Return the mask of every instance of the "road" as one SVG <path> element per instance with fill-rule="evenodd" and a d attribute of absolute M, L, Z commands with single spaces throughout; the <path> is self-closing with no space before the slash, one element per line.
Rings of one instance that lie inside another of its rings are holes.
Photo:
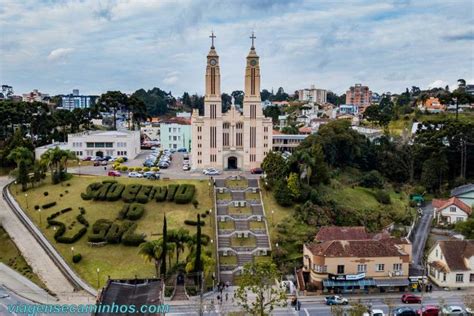
<path fill-rule="evenodd" d="M 412 242 L 412 262 L 413 268 L 417 269 L 421 269 L 422 267 L 421 261 L 423 257 L 423 254 L 427 238 L 430 230 L 433 213 L 433 208 L 430 202 L 429 204 L 421 208 L 422 214 L 414 230 L 410 239 Z"/>
<path fill-rule="evenodd" d="M 320 316 L 331 316 L 331 307 L 324 305 L 323 296 L 305 297 L 301 298 L 301 309 L 298 313 L 290 306 L 283 308 L 277 308 L 271 315 L 298 315 L 305 316 L 309 315 Z M 398 307 L 407 306 L 416 310 L 420 308 L 421 304 L 411 304 L 407 305 L 400 302 L 401 294 L 365 296 L 359 301 L 366 306 L 371 305 L 373 309 L 382 309 L 386 315 L 389 311 L 387 297 L 392 305 L 391 310 Z M 447 305 L 455 305 L 464 307 L 463 300 L 463 296 L 469 293 L 465 291 L 461 292 L 449 292 L 439 291 L 437 292 L 429 293 L 429 297 L 425 295 L 423 302 L 423 306 L 432 305 L 440 305 L 441 297 Z M 208 299 L 203 302 L 204 315 L 221 315 L 233 311 L 237 311 L 240 309 L 229 301 L 217 306 Z M 170 306 L 170 316 L 199 315 L 199 303 L 192 301 L 186 304 L 174 305 Z M 360 299 L 350 299 L 351 302 L 356 302 Z M 343 306 L 347 310 L 349 306 Z"/>

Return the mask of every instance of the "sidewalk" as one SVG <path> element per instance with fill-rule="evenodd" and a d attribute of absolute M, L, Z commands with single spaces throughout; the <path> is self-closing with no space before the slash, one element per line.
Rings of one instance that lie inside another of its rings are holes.
<path fill-rule="evenodd" d="M 59 300 L 57 298 L 50 295 L 43 289 L 16 271 L 4 264 L 0 262 L 0 284 L 16 294 L 30 301 L 37 303 L 48 304 L 57 302 Z"/>

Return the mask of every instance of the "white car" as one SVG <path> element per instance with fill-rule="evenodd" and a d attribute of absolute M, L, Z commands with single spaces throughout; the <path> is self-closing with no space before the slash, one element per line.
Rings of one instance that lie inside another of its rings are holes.
<path fill-rule="evenodd" d="M 458 315 L 465 315 L 464 311 L 462 307 L 458 306 L 451 305 L 451 306 L 444 307 L 442 310 L 442 315 L 447 315 L 451 316 Z"/>
<path fill-rule="evenodd" d="M 385 316 L 385 312 L 384 314 L 383 310 L 377 309 L 373 309 L 370 315 L 367 312 L 362 315 L 365 316 Z"/>
<path fill-rule="evenodd" d="M 141 173 L 135 172 L 129 172 L 128 175 L 129 178 L 143 178 L 143 175 Z"/>
<path fill-rule="evenodd" d="M 204 175 L 218 175 L 220 174 L 219 170 L 218 170 L 214 168 L 207 168 L 209 169 L 204 169 L 203 172 Z"/>
<path fill-rule="evenodd" d="M 191 169 L 189 164 L 185 164 L 185 166 L 184 164 L 182 170 L 185 171 L 189 171 Z"/>

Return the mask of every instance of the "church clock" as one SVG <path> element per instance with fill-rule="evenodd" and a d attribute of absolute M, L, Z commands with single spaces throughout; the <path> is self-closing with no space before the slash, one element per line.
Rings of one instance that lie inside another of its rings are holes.
<path fill-rule="evenodd" d="M 210 65 L 213 66 L 215 66 L 217 64 L 217 60 L 215 59 L 211 59 L 210 61 Z"/>
<path fill-rule="evenodd" d="M 254 59 L 253 58 L 250 62 L 251 67 L 252 66 L 256 66 L 257 65 L 257 61 Z"/>

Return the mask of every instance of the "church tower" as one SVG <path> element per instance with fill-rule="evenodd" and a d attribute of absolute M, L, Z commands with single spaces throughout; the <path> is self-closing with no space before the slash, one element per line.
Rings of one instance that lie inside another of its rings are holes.
<path fill-rule="evenodd" d="M 219 57 L 215 49 L 214 40 L 216 37 L 213 32 L 210 37 L 212 41 L 210 50 L 207 56 L 207 61 L 205 81 L 205 99 L 204 112 L 206 117 L 210 117 L 211 119 L 215 119 L 222 116 L 221 103 L 220 71 L 219 61 Z"/>
<path fill-rule="evenodd" d="M 258 117 L 262 116 L 261 104 L 260 87 L 260 74 L 259 57 L 256 52 L 254 44 L 255 36 L 253 32 L 251 37 L 252 43 L 249 54 L 247 55 L 246 62 L 245 77 L 244 100 L 243 108 L 244 112 L 244 116 L 254 119 L 258 116 Z"/>

